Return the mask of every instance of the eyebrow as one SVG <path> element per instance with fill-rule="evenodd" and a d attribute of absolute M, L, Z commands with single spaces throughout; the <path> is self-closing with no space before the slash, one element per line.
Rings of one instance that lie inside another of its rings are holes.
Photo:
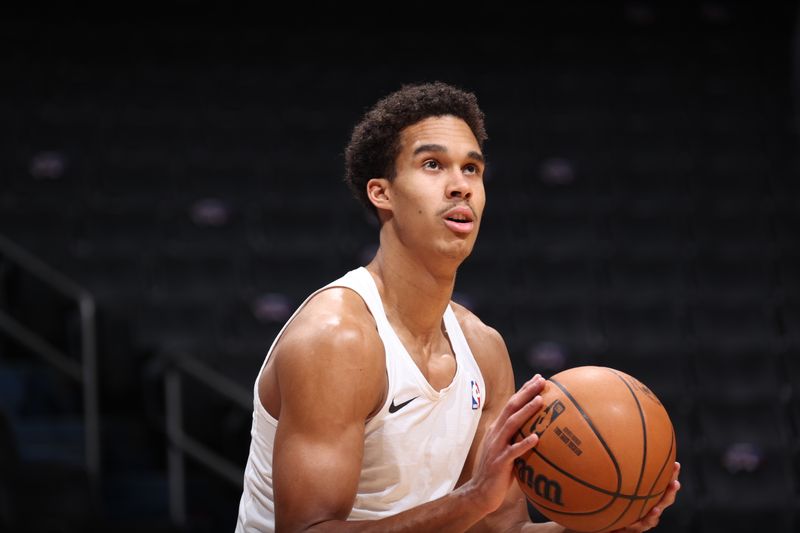
<path fill-rule="evenodd" d="M 418 147 L 414 150 L 413 155 L 414 156 L 424 152 L 449 152 L 445 146 L 437 144 L 426 144 Z M 470 151 L 467 155 L 471 158 L 475 160 L 483 163 L 485 160 L 484 156 L 480 153 L 476 151 Z"/>

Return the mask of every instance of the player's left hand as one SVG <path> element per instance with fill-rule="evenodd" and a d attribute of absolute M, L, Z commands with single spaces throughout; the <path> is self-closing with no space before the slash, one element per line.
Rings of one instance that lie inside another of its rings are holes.
<path fill-rule="evenodd" d="M 674 465 L 673 477 L 662 498 L 650 511 L 645 517 L 623 529 L 616 530 L 611 533 L 640 533 L 651 529 L 657 526 L 661 516 L 666 508 L 672 505 L 676 498 L 677 493 L 680 488 L 680 484 L 678 477 L 680 470 L 680 465 L 677 461 Z"/>

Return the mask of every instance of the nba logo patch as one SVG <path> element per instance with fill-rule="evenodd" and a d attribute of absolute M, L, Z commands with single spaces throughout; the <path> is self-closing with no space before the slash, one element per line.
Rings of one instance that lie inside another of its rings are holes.
<path fill-rule="evenodd" d="M 473 410 L 479 409 L 481 405 L 481 393 L 480 388 L 477 382 L 471 379 L 471 406 Z"/>

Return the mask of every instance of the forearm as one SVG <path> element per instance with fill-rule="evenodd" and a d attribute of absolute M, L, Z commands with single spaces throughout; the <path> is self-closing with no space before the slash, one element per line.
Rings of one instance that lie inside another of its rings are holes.
<path fill-rule="evenodd" d="M 510 523 L 503 523 L 498 521 L 480 524 L 474 528 L 470 529 L 470 533 L 566 533 L 575 533 L 553 522 L 541 523 L 533 523 L 528 520 L 523 521 L 517 521 Z"/>
<path fill-rule="evenodd" d="M 521 526 L 519 530 L 520 533 L 571 533 L 571 531 L 554 522 L 538 523 L 533 523 L 529 522 Z"/>
<path fill-rule="evenodd" d="M 449 533 L 464 532 L 486 515 L 486 511 L 479 504 L 480 498 L 475 489 L 469 486 L 463 486 L 448 495 L 389 517 L 377 520 L 349 521 L 325 521 L 303 530 L 312 533 L 339 532 L 369 533 L 373 532 L 388 533 L 398 533 L 428 531 L 433 531 Z"/>

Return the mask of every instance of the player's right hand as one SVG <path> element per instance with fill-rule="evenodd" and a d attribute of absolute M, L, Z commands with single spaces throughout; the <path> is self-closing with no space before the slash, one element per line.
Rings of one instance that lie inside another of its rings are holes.
<path fill-rule="evenodd" d="M 491 513 L 500 507 L 513 480 L 513 461 L 538 444 L 538 435 L 533 433 L 515 443 L 513 438 L 526 421 L 541 409 L 544 400 L 539 396 L 545 386 L 545 379 L 537 374 L 510 397 L 495 421 L 489 426 L 479 450 L 477 467 L 470 482 L 480 497 L 476 499 L 486 505 L 486 514 Z"/>

